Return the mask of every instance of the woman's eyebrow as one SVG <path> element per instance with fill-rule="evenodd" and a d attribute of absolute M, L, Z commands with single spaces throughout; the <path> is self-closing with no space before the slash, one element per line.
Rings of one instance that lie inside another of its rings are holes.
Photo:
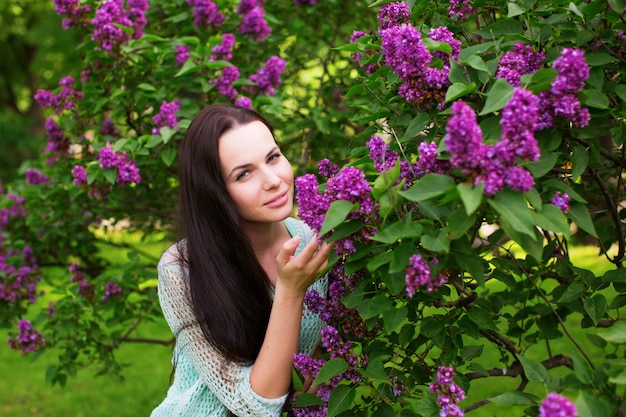
<path fill-rule="evenodd" d="M 228 175 L 228 177 L 232 176 L 233 173 L 238 170 L 247 168 L 251 166 L 253 164 L 247 163 L 245 164 L 238 165 L 233 168 Z M 274 146 L 266 155 L 265 158 L 267 158 L 271 156 L 278 148 L 278 146 Z"/>

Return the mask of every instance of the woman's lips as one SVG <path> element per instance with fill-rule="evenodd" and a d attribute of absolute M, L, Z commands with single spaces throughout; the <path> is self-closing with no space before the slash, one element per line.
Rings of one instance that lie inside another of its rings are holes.
<path fill-rule="evenodd" d="M 287 202 L 288 194 L 287 190 L 274 198 L 268 202 L 264 204 L 267 207 L 273 208 L 275 207 L 279 207 L 283 205 Z"/>

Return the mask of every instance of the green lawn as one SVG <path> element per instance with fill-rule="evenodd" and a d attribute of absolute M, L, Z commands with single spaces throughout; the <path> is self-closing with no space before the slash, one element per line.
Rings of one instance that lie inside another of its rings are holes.
<path fill-rule="evenodd" d="M 91 371 L 81 371 L 77 378 L 69 379 L 66 388 L 47 386 L 44 380 L 46 367 L 55 363 L 54 353 L 49 352 L 33 362 L 29 356 L 22 356 L 19 352 L 10 350 L 5 343 L 7 332 L 3 330 L 0 334 L 0 403 L 0 417 L 57 417 L 61 416 L 80 417 L 135 417 L 148 416 L 153 408 L 162 400 L 168 387 L 171 368 L 171 347 L 142 344 L 127 344 L 122 346 L 117 354 L 118 359 L 130 365 L 124 372 L 125 380 L 120 381 L 108 376 L 97 376 Z M 474 383 L 468 399 L 473 402 L 501 392 L 504 388 L 514 390 L 520 381 L 511 378 L 501 377 L 483 379 Z M 603 260 L 598 258 L 596 249 L 582 249 L 575 251 L 576 264 L 601 274 L 609 267 Z M 522 415 L 522 408 L 510 407 L 502 408 L 493 403 L 467 414 L 472 417 L 513 416 Z M 166 339 L 171 335 L 163 319 L 159 322 L 142 324 L 138 330 L 140 336 L 148 336 Z M 584 336 L 585 330 L 578 329 L 577 318 L 567 323 L 572 325 L 576 339 L 588 349 L 588 353 L 594 356 L 601 354 Z M 575 349 L 569 340 L 561 339 L 551 346 L 552 351 L 569 355 Z M 525 353 L 531 358 L 539 355 L 546 346 L 537 346 L 535 351 Z M 483 356 L 486 361 L 496 352 L 487 345 Z M 543 387 L 533 387 L 537 395 L 545 395 Z"/>

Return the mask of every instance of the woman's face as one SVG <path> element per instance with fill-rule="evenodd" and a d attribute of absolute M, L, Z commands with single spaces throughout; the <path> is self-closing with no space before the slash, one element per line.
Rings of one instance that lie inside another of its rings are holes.
<path fill-rule="evenodd" d="M 280 151 L 272 134 L 265 124 L 259 121 L 255 121 L 244 125 L 237 126 L 221 136 L 219 142 L 219 155 L 222 173 L 227 190 L 235 204 L 241 220 L 253 223 L 261 223 L 282 221 L 292 213 L 293 207 L 293 186 L 294 180 L 292 167 Z"/>

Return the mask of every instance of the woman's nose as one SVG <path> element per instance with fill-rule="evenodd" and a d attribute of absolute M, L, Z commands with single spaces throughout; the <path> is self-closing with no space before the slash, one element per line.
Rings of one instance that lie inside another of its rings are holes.
<path fill-rule="evenodd" d="M 276 187 L 280 184 L 281 180 L 279 176 L 270 168 L 269 167 L 264 170 L 265 175 L 264 182 L 264 188 L 265 190 L 269 190 Z"/>

